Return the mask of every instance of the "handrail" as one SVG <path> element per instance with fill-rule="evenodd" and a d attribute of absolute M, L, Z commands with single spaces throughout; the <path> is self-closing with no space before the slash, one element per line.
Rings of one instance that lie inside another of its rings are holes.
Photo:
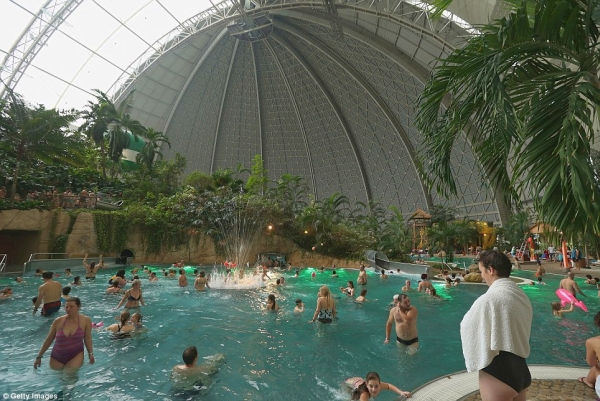
<path fill-rule="evenodd" d="M 54 256 L 55 255 L 59 255 L 66 256 L 69 254 L 65 253 L 32 253 L 28 261 L 36 260 L 41 259 L 55 259 Z M 37 257 L 39 255 L 48 255 L 51 257 L 47 257 L 43 258 Z M 64 259 L 64 257 L 60 258 L 55 258 L 58 259 Z"/>
<path fill-rule="evenodd" d="M 0 272 L 1 274 L 4 270 L 6 266 L 6 264 L 7 254 L 0 254 L 1 258 L 0 259 Z"/>

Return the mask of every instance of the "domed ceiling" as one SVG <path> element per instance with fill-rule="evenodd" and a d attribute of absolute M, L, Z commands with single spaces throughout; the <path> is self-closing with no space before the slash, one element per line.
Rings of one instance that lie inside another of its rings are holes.
<path fill-rule="evenodd" d="M 447 201 L 428 191 L 417 172 L 417 158 L 422 138 L 414 124 L 417 101 L 432 68 L 468 36 L 470 26 L 450 17 L 432 21 L 425 5 L 415 1 L 325 1 L 324 2 L 250 1 L 241 4 L 226 1 L 192 17 L 134 62 L 135 70 L 122 74 L 117 81 L 115 99 L 121 100 L 134 89 L 132 117 L 168 135 L 173 148 L 162 150 L 167 159 L 179 153 L 186 157 L 188 170 L 214 171 L 220 168 L 234 168 L 239 162 L 248 168 L 254 155 L 261 155 L 271 180 L 287 173 L 304 177 L 318 200 L 338 191 L 354 201 L 379 201 L 383 206 L 396 205 L 407 216 L 418 208 L 429 209 L 433 204 L 444 203 L 456 207 L 460 216 L 499 223 L 505 219 L 507 209 L 487 186 L 484 172 L 474 158 L 467 140 L 457 143 L 452 154 L 452 166 L 458 185 L 459 195 Z M 495 2 L 482 1 L 479 8 L 471 7 L 487 15 L 496 10 Z"/>

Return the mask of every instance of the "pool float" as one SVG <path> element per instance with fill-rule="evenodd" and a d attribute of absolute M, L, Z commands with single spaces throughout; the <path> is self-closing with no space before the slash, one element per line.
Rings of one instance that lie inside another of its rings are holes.
<path fill-rule="evenodd" d="M 103 321 L 101 321 L 97 323 L 92 323 L 92 327 L 95 328 L 100 328 L 104 326 L 104 325 Z"/>
<path fill-rule="evenodd" d="M 559 298 L 561 300 L 561 304 L 564 308 L 564 306 L 573 302 L 574 305 L 582 309 L 583 311 L 588 312 L 588 308 L 586 306 L 583 302 L 578 300 L 569 292 L 564 289 L 558 289 L 557 291 L 556 289 L 556 294 Z"/>

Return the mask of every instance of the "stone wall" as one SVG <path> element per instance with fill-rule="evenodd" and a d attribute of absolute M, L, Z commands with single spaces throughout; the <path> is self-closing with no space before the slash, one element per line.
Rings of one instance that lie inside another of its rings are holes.
<path fill-rule="evenodd" d="M 226 258 L 222 255 L 217 255 L 212 241 L 209 237 L 192 235 L 188 244 L 179 249 L 167 250 L 158 255 L 146 254 L 143 239 L 143 234 L 141 228 L 132 226 L 128 234 L 127 249 L 132 250 L 135 256 L 134 263 L 150 263 L 169 264 L 183 259 L 187 263 L 209 264 L 220 263 Z M 39 231 L 38 244 L 34 244 L 35 252 L 47 252 L 50 248 L 49 242 L 53 213 L 57 213 L 56 218 L 55 236 L 66 234 L 70 223 L 70 217 L 68 213 L 59 210 L 53 211 L 28 210 L 28 211 L 11 210 L 0 212 L 0 233 L 6 230 L 23 231 Z M 286 255 L 288 261 L 294 266 L 319 266 L 358 267 L 360 262 L 322 256 L 315 252 L 308 252 L 298 248 L 293 242 L 279 236 L 270 234 L 264 236 L 254 248 L 249 253 L 253 261 L 260 252 L 280 253 Z M 66 251 L 70 258 L 83 257 L 86 252 L 95 257 L 99 253 L 93 214 L 81 212 L 77 216 L 66 245 Z"/>

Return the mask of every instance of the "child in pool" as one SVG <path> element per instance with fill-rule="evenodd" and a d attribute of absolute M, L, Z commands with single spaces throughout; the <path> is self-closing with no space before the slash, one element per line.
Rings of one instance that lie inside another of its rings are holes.
<path fill-rule="evenodd" d="M 379 375 L 375 372 L 369 372 L 365 379 L 358 377 L 354 377 L 346 379 L 345 383 L 352 388 L 352 400 L 368 401 L 370 398 L 374 398 L 378 396 L 381 390 L 387 390 L 392 391 L 399 395 L 409 398 L 412 394 L 410 392 L 404 391 L 389 383 L 381 382 Z"/>
<path fill-rule="evenodd" d="M 298 313 L 304 312 L 304 304 L 301 299 L 296 299 L 295 304 L 296 305 L 293 312 Z"/>
<path fill-rule="evenodd" d="M 564 313 L 572 312 L 574 309 L 574 302 L 571 302 L 570 309 L 562 309 L 561 303 L 558 301 L 556 301 L 551 303 L 552 312 L 553 316 L 556 316 L 562 318 Z"/>

